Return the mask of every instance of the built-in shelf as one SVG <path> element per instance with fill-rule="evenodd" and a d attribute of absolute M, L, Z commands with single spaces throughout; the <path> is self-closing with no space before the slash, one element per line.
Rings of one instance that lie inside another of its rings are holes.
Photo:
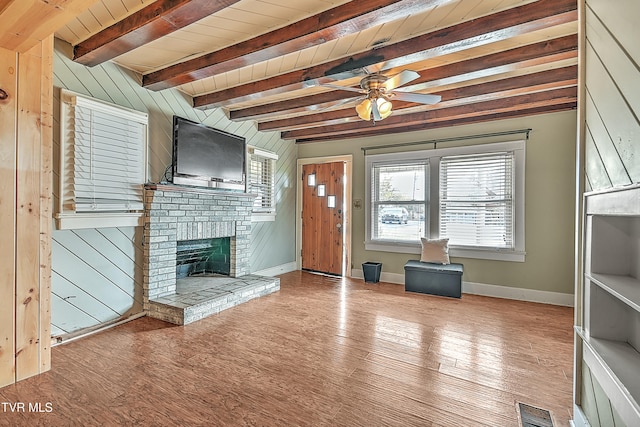
<path fill-rule="evenodd" d="M 640 184 L 635 184 L 630 186 L 588 193 L 585 193 L 585 206 L 587 214 L 611 215 L 622 216 L 636 216 L 640 210 Z"/>
<path fill-rule="evenodd" d="M 584 237 L 583 319 L 575 329 L 582 345 L 582 359 L 604 391 L 612 406 L 627 426 L 640 426 L 640 279 L 640 190 L 640 186 L 635 185 L 631 187 L 584 195 L 586 211 Z"/>
<path fill-rule="evenodd" d="M 606 274 L 591 273 L 593 274 L 587 274 L 587 278 L 612 295 L 637 311 L 640 311 L 640 280 L 630 276 Z M 640 366 L 638 368 L 640 371 Z"/>
<path fill-rule="evenodd" d="M 627 422 L 631 421 L 636 422 L 640 419 L 640 371 L 640 354 L 629 343 L 591 337 L 587 336 L 582 328 L 576 327 L 576 331 L 583 341 L 583 357 L 589 368 L 609 397 L 618 412 Z M 629 425 L 638 425 L 634 423 Z"/>

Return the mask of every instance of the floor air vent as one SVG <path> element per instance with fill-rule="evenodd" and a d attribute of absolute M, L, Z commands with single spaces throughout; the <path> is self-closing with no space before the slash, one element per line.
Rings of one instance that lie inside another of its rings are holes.
<path fill-rule="evenodd" d="M 518 402 L 518 414 L 520 419 L 521 427 L 553 427 L 553 422 L 549 411 Z"/>

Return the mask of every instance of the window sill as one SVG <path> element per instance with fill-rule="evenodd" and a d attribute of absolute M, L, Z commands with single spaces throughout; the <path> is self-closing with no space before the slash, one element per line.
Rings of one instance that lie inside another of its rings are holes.
<path fill-rule="evenodd" d="M 375 251 L 390 252 L 401 253 L 420 254 L 421 252 L 421 248 L 420 244 L 405 242 L 379 241 L 372 241 L 368 242 L 365 242 L 365 249 Z"/>
<path fill-rule="evenodd" d="M 472 248 L 450 247 L 449 256 L 456 258 L 463 258 L 492 260 L 514 262 L 525 262 L 525 257 L 526 253 L 524 251 Z M 421 254 L 421 246 L 415 243 L 401 242 L 384 242 L 380 241 L 376 242 L 365 242 L 365 250 L 388 252 L 400 253 L 417 254 Z"/>
<path fill-rule="evenodd" d="M 512 250 L 487 249 L 475 248 L 460 248 L 450 247 L 449 254 L 452 257 L 491 260 L 514 262 L 525 262 L 525 257 L 526 253 L 524 251 Z"/>
<path fill-rule="evenodd" d="M 75 229 L 100 228 L 139 226 L 144 226 L 144 216 L 143 212 L 125 213 L 114 212 L 110 213 L 105 212 L 103 213 L 60 213 L 55 215 L 56 230 Z"/>
<path fill-rule="evenodd" d="M 254 222 L 262 222 L 275 221 L 276 217 L 276 213 L 252 213 L 251 221 Z"/>

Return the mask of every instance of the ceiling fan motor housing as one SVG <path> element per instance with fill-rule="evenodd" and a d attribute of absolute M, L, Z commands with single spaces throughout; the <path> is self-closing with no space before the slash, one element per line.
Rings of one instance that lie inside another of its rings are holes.
<path fill-rule="evenodd" d="M 389 79 L 381 74 L 377 73 L 368 75 L 361 80 L 360 84 L 361 88 L 367 92 L 367 98 L 371 99 L 384 98 L 388 100 L 388 97 L 386 93 L 386 89 L 383 84 Z"/>
<path fill-rule="evenodd" d="M 380 74 L 371 74 L 366 76 L 361 80 L 360 84 L 361 88 L 368 91 L 371 90 L 377 90 L 384 89 L 383 83 L 389 79 L 385 76 Z"/>

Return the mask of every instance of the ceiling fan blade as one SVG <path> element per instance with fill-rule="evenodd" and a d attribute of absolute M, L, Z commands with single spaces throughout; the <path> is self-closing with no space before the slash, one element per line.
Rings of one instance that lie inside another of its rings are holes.
<path fill-rule="evenodd" d="M 382 120 L 382 117 L 378 108 L 378 106 L 376 100 L 373 100 L 371 103 L 373 119 L 375 121 L 373 122 Z"/>
<path fill-rule="evenodd" d="M 405 70 L 386 80 L 382 85 L 386 90 L 387 92 L 391 91 L 396 88 L 412 81 L 420 77 L 420 74 L 414 71 L 409 70 Z"/>
<path fill-rule="evenodd" d="M 350 71 L 346 71 L 325 76 L 337 81 L 349 79 L 359 77 L 361 78 L 369 74 L 365 68 L 355 69 Z"/>
<path fill-rule="evenodd" d="M 384 62 L 380 62 L 373 64 L 363 67 L 363 71 L 367 74 L 366 75 L 370 74 L 381 73 L 386 63 Z"/>
<path fill-rule="evenodd" d="M 393 99 L 395 99 L 410 102 L 425 104 L 435 104 L 441 101 L 441 96 L 437 95 L 427 94 L 411 93 L 405 92 L 397 91 L 393 93 Z"/>
<path fill-rule="evenodd" d="M 364 93 L 363 89 L 346 86 L 342 86 L 330 84 L 321 84 L 320 86 L 334 89 L 339 90 L 349 91 L 353 92 Z"/>
<path fill-rule="evenodd" d="M 355 103 L 365 98 L 363 97 L 349 97 L 351 98 L 346 98 L 338 101 L 334 101 L 329 103 L 318 104 L 306 107 L 306 111 L 312 111 L 316 113 L 320 113 L 324 112 L 338 109 L 343 106 L 348 104 Z"/>
<path fill-rule="evenodd" d="M 346 61 L 326 71 L 325 76 L 334 78 L 337 76 L 343 75 L 343 73 L 352 74 L 348 77 L 352 77 L 360 75 L 368 73 L 363 68 L 383 61 L 384 61 L 384 56 L 375 54 L 354 60 L 352 56 Z"/>
<path fill-rule="evenodd" d="M 332 109 L 336 109 L 341 106 L 360 101 L 364 99 L 364 97 L 353 97 L 351 98 L 346 98 L 336 102 L 325 109 L 329 110 Z"/>

